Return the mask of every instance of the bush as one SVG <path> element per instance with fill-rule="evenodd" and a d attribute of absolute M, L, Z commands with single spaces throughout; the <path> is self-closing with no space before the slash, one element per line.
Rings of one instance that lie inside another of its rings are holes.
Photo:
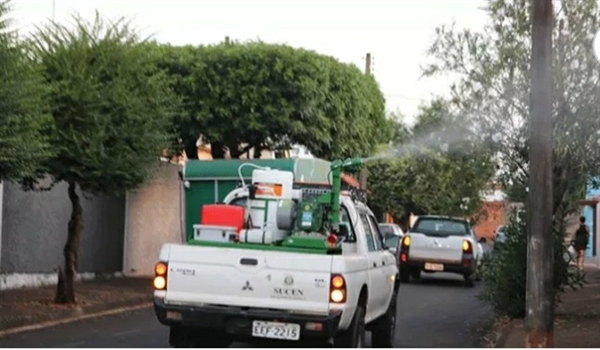
<path fill-rule="evenodd" d="M 483 300 L 490 302 L 496 314 L 500 316 L 506 316 L 512 318 L 524 318 L 526 314 L 526 291 L 527 257 L 526 213 L 522 212 L 512 216 L 506 229 L 506 241 L 494 243 L 494 252 L 484 257 L 482 261 L 481 275 L 483 282 L 483 288 L 479 298 Z M 578 269 L 569 267 L 569 261 L 565 260 L 568 247 L 565 243 L 566 231 L 563 222 L 556 224 L 554 230 L 554 280 L 555 304 L 559 303 L 562 294 L 568 286 L 574 289 L 582 286 L 584 276 Z"/>

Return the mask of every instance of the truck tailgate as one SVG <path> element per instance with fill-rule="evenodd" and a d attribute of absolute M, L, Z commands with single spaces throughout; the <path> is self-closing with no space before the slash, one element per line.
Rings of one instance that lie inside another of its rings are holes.
<path fill-rule="evenodd" d="M 329 284 L 332 256 L 328 255 L 281 252 L 276 251 L 178 245 L 169 245 L 167 285 L 165 303 L 191 305 L 198 304 L 223 305 L 287 310 L 300 312 L 324 314 L 328 312 L 329 304 Z"/>
<path fill-rule="evenodd" d="M 412 232 L 410 233 L 411 241 L 411 246 L 409 255 L 411 259 L 427 260 L 431 260 L 431 262 L 460 262 L 462 257 L 462 245 L 464 238 L 463 236 L 450 236 L 444 237 L 428 236 L 420 233 Z"/>

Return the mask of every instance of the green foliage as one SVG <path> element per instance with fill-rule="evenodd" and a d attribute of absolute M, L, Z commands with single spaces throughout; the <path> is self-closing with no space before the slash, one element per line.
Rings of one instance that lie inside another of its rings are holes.
<path fill-rule="evenodd" d="M 526 213 L 522 212 L 512 215 L 506 229 L 506 241 L 495 243 L 493 253 L 485 256 L 482 262 L 481 275 L 483 282 L 483 288 L 480 294 L 480 298 L 489 302 L 498 315 L 514 318 L 523 318 L 526 314 L 526 292 L 527 258 Z M 584 282 L 584 275 L 576 268 L 569 266 L 569 260 L 565 258 L 568 254 L 568 247 L 565 243 L 565 235 L 564 224 L 558 224 L 553 235 L 554 241 L 554 286 L 555 302 L 558 303 L 567 286 L 574 289 L 581 286 Z"/>
<path fill-rule="evenodd" d="M 442 26 L 436 30 L 436 38 L 429 51 L 433 61 L 425 68 L 425 74 L 451 73 L 459 77 L 459 82 L 452 87 L 453 103 L 464 115 L 470 115 L 477 132 L 501 158 L 502 180 L 506 187 L 513 187 L 509 191 L 515 200 L 523 200 L 528 180 L 529 149 L 526 141 L 529 127 L 529 80 L 531 49 L 531 29 L 530 2 L 525 0 L 512 1 L 498 0 L 488 0 L 488 23 L 483 31 L 457 30 L 453 27 Z M 566 0 L 557 4 L 553 37 L 553 70 L 554 167 L 554 213 L 562 218 L 577 209 L 576 201 L 589 177 L 600 174 L 600 135 L 597 131 L 600 127 L 600 96 L 597 92 L 598 77 L 600 73 L 600 67 L 592 51 L 592 40 L 597 28 L 600 13 L 596 0 Z"/>
<path fill-rule="evenodd" d="M 51 120 L 45 102 L 46 88 L 37 66 L 27 56 L 24 47 L 17 40 L 17 34 L 9 30 L 9 23 L 6 16 L 10 8 L 10 2 L 2 0 L 0 4 L 0 146 L 0 180 L 14 180 L 19 181 L 33 175 L 41 162 L 51 155 L 47 136 L 51 129 Z"/>
<path fill-rule="evenodd" d="M 214 157 L 222 157 L 221 147 L 227 147 L 235 159 L 253 147 L 256 151 L 263 149 L 277 149 L 295 143 L 303 144 L 316 156 L 328 159 L 370 154 L 381 139 L 386 138 L 388 132 L 384 109 L 384 99 L 374 78 L 363 74 L 358 68 L 308 50 L 298 49 L 285 45 L 249 42 L 245 43 L 230 43 L 192 48 L 163 47 L 164 56 L 159 64 L 172 78 L 172 84 L 183 101 L 183 109 L 175 123 L 186 149 L 194 150 L 197 137 L 202 134 L 205 141 L 212 144 Z"/>
<path fill-rule="evenodd" d="M 194 70 L 198 61 L 196 48 L 189 46 L 174 46 L 152 42 L 143 43 L 152 55 L 156 65 L 160 70 L 165 72 L 169 84 L 173 92 L 173 132 L 171 142 L 170 155 L 178 155 L 182 153 L 186 146 L 190 147 L 187 152 L 195 154 L 196 146 L 196 141 L 200 132 L 195 124 L 191 121 L 196 119 L 198 102 L 195 90 L 195 86 L 192 77 Z M 187 141 L 187 146 L 184 142 Z"/>
<path fill-rule="evenodd" d="M 171 91 L 164 75 L 157 69 L 151 56 L 134 31 L 122 20 L 107 22 L 98 15 L 93 23 L 89 23 L 78 17 L 75 18 L 75 29 L 70 29 L 54 22 L 38 30 L 31 53 L 41 62 L 46 80 L 51 87 L 50 96 L 51 110 L 56 130 L 52 138 L 52 146 L 57 154 L 46 162 L 43 170 L 50 174 L 56 182 L 65 181 L 78 184 L 83 191 L 91 193 L 119 193 L 140 184 L 149 177 L 161 151 L 167 147 L 173 102 Z"/>
<path fill-rule="evenodd" d="M 446 102 L 438 99 L 421 108 L 416 125 L 411 129 L 402 124 L 395 127 L 394 140 L 391 145 L 392 151 L 388 151 L 389 157 L 369 165 L 369 190 L 371 191 L 373 204 L 399 217 L 407 217 L 411 212 L 415 214 L 438 214 L 464 216 L 476 213 L 479 208 L 481 191 L 489 182 L 493 175 L 494 166 L 490 159 L 490 154 L 475 141 L 471 140 L 465 121 L 461 116 L 453 113 Z"/>

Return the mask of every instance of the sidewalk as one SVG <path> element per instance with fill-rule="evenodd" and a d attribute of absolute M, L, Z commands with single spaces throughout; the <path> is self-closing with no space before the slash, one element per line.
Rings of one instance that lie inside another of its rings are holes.
<path fill-rule="evenodd" d="M 54 286 L 0 291 L 0 333 L 19 327 L 82 316 L 127 307 L 148 304 L 152 301 L 152 291 L 150 279 L 134 278 L 111 278 L 76 283 L 75 287 L 78 304 L 69 306 L 53 304 L 53 300 L 56 287 Z"/>
<path fill-rule="evenodd" d="M 555 347 L 560 348 L 600 348 L 600 271 L 597 269 L 586 268 L 586 280 L 588 283 L 581 289 L 575 291 L 568 289 L 563 297 L 562 302 L 556 311 L 554 334 Z M 496 347 L 509 348 L 521 348 L 525 347 L 525 340 L 526 334 L 524 328 L 524 324 L 522 320 L 514 320 L 507 327 L 504 332 Z"/>

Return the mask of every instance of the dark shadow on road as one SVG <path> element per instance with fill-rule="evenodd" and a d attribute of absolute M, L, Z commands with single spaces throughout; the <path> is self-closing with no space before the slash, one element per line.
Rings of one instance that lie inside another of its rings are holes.
<path fill-rule="evenodd" d="M 464 289 L 466 288 L 462 277 L 458 275 L 453 275 L 445 273 L 422 273 L 420 279 L 416 280 L 411 279 L 409 284 L 413 284 L 425 287 L 433 287 L 438 288 L 442 287 L 449 288 L 459 288 Z"/>

